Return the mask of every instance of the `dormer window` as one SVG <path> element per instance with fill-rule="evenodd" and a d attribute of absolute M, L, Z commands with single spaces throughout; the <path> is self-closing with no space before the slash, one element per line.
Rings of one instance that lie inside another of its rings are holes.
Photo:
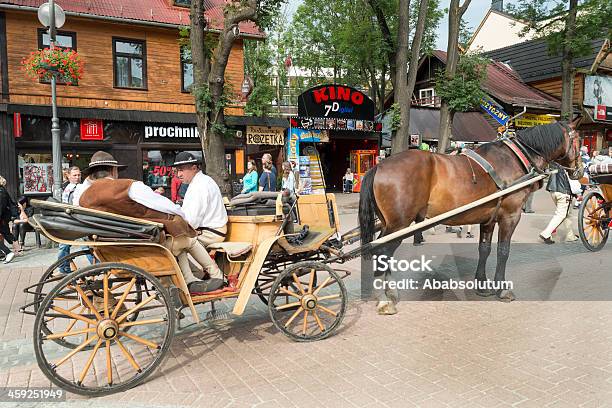
<path fill-rule="evenodd" d="M 191 5 L 191 0 L 174 0 L 174 4 L 175 6 L 186 7 L 190 7 Z"/>

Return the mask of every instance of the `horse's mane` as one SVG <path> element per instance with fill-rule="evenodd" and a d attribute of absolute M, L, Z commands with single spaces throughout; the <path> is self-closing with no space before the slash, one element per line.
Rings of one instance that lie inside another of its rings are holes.
<path fill-rule="evenodd" d="M 545 157 L 549 157 L 564 143 L 564 136 L 563 129 L 566 125 L 561 122 L 556 122 L 550 124 L 537 126 L 517 131 L 517 139 L 522 143 L 532 148 L 543 155 Z"/>

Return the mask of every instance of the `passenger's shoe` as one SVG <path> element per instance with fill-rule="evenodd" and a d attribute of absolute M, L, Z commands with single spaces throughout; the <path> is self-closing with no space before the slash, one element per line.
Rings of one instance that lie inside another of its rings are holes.
<path fill-rule="evenodd" d="M 13 252 L 9 252 L 11 253 L 7 254 L 5 259 L 3 263 L 6 264 L 10 263 L 14 258 L 15 257 L 15 253 Z"/>
<path fill-rule="evenodd" d="M 207 280 L 195 281 L 188 284 L 188 288 L 190 293 L 205 293 L 214 291 L 219 289 L 223 287 L 224 283 L 223 279 L 212 278 Z"/>
<path fill-rule="evenodd" d="M 550 238 L 551 237 L 546 238 L 541 235 L 539 235 L 539 238 L 546 244 L 553 244 L 556 242 Z"/>

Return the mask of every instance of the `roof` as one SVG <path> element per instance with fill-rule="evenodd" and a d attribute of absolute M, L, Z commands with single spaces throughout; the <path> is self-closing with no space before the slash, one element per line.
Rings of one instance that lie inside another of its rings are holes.
<path fill-rule="evenodd" d="M 481 21 L 479 25 L 473 33 L 465 47 L 469 50 L 492 14 L 495 14 L 507 20 L 509 25 L 506 27 L 502 27 L 502 29 L 512 27 L 513 29 L 507 32 L 504 34 L 514 34 L 510 31 L 520 31 L 526 26 L 525 22 L 508 13 L 498 10 L 490 8 L 485 15 Z M 517 34 L 511 38 L 508 38 L 508 41 L 520 42 L 524 40 Z M 513 30 L 515 26 L 517 30 Z"/>
<path fill-rule="evenodd" d="M 523 81 L 527 83 L 557 77 L 561 75 L 561 55 L 557 55 L 553 56 L 549 55 L 548 45 L 545 39 L 538 39 L 517 44 L 484 53 L 484 55 L 495 60 L 509 64 L 518 74 Z M 584 57 L 579 57 L 574 59 L 574 67 L 578 69 L 590 69 L 593 65 L 605 42 L 604 38 L 591 41 L 590 51 L 588 55 Z"/>
<path fill-rule="evenodd" d="M 494 140 L 497 135 L 496 130 L 488 123 L 480 112 L 459 112 L 454 115 L 451 132 L 454 141 L 471 142 L 488 142 Z M 423 140 L 439 140 L 440 114 L 439 109 L 429 108 L 422 108 L 412 107 L 410 117 L 410 134 L 420 134 Z M 383 133 L 383 138 L 389 139 L 390 135 L 387 131 L 387 134 Z M 385 119 L 384 123 L 389 119 Z"/>
<path fill-rule="evenodd" d="M 190 8 L 174 6 L 174 0 L 58 0 L 57 3 L 68 13 L 80 13 L 84 18 L 88 15 L 114 18 L 129 21 L 140 21 L 148 23 L 159 23 L 180 26 L 189 25 Z M 212 30 L 220 30 L 223 26 L 223 8 L 226 3 L 225 0 L 204 0 L 205 14 Z M 28 8 L 37 8 L 48 0 L 0 0 L 0 5 L 10 5 Z M 242 33 L 250 36 L 265 37 L 264 33 L 252 22 L 242 22 L 239 27 Z"/>
<path fill-rule="evenodd" d="M 560 101 L 556 98 L 545 93 L 531 86 L 524 83 L 516 72 L 506 64 L 496 61 L 491 61 L 487 68 L 487 76 L 481 87 L 490 95 L 504 103 L 516 106 L 525 106 L 538 109 L 560 109 Z M 435 50 L 432 54 L 446 64 L 446 52 L 439 50 Z"/>

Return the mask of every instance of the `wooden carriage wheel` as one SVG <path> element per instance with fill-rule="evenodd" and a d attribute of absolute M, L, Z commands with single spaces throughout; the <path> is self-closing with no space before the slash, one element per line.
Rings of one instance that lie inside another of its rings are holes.
<path fill-rule="evenodd" d="M 281 272 L 281 270 L 262 270 L 259 274 L 253 291 L 265 305 L 268 305 L 271 288 Z M 302 284 L 307 284 L 308 276 L 303 276 L 308 274 L 309 270 L 297 271 L 297 275 Z M 297 291 L 296 283 L 291 279 L 283 282 L 285 288 L 289 290 Z M 290 303 L 289 295 L 285 296 L 286 303 Z M 317 285 L 317 275 L 313 284 Z"/>
<path fill-rule="evenodd" d="M 581 240 L 586 248 L 591 251 L 598 251 L 602 249 L 608 238 L 610 217 L 609 210 L 606 206 L 606 202 L 602 194 L 596 191 L 590 191 L 584 198 L 581 204 L 578 217 L 579 229 L 579 233 Z"/>
<path fill-rule="evenodd" d="M 319 262 L 308 261 L 295 264 L 284 270 L 276 279 L 270 290 L 268 305 L 269 313 L 273 323 L 281 331 L 295 341 L 313 341 L 323 339 L 331 335 L 340 325 L 345 315 L 347 304 L 347 293 L 344 283 L 337 273 L 329 266 Z M 296 290 L 288 289 L 288 281 L 294 281 Z M 303 282 L 307 277 L 307 283 Z"/>
<path fill-rule="evenodd" d="M 39 307 L 34 326 L 34 346 L 38 365 L 46 376 L 55 384 L 66 390 L 80 395 L 99 396 L 119 392 L 133 387 L 141 382 L 155 370 L 163 360 L 173 339 L 175 327 L 175 313 L 168 290 L 162 286 L 158 279 L 139 268 L 130 265 L 117 263 L 103 263 L 89 266 L 67 276 L 44 298 Z M 51 334 L 45 332 L 45 324 L 51 317 L 56 321 L 64 321 L 64 332 L 53 329 Z M 71 344 L 79 344 L 70 351 L 57 345 L 55 339 L 69 339 Z M 74 297 L 79 298 L 79 303 L 74 305 Z M 138 312 L 137 318 L 129 319 Z"/>

